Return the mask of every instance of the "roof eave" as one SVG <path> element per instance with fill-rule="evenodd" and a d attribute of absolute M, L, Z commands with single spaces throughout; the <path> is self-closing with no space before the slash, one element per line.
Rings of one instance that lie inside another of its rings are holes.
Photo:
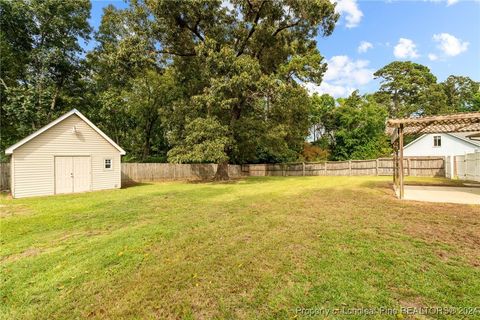
<path fill-rule="evenodd" d="M 5 151 L 5 155 L 11 155 L 15 149 L 16 149 L 44 132 L 67 118 L 74 114 L 78 116 L 91 127 L 114 147 L 120 152 L 120 155 L 124 155 L 126 154 L 125 150 L 118 145 L 112 140 L 96 126 L 92 122 L 76 109 L 72 109 L 72 110 L 53 121 L 31 134 L 26 137 L 15 144 L 9 147 Z"/>

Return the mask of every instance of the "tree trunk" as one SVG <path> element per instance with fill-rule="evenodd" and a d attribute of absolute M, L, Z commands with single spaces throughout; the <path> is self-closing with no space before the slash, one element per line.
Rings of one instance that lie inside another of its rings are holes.
<path fill-rule="evenodd" d="M 215 172 L 214 180 L 217 181 L 224 181 L 229 180 L 228 165 L 228 163 L 220 163 L 219 165 L 218 163 L 216 174 Z"/>

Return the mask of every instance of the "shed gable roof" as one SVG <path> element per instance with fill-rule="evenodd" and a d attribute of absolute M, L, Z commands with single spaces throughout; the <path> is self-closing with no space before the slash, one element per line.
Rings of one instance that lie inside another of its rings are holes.
<path fill-rule="evenodd" d="M 14 150 L 28 142 L 59 123 L 73 115 L 77 115 L 80 118 L 108 142 L 119 151 L 121 155 L 125 155 L 127 153 L 110 138 L 81 113 L 76 109 L 72 109 L 71 111 L 63 115 L 40 129 L 21 140 L 15 144 L 6 149 L 5 152 L 7 154 L 12 154 Z"/>

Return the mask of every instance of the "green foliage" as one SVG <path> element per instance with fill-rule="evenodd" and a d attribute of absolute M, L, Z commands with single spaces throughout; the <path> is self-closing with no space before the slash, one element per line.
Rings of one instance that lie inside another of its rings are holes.
<path fill-rule="evenodd" d="M 316 45 L 317 36 L 329 36 L 333 31 L 338 17 L 331 2 L 326 0 L 292 1 L 251 1 L 233 0 L 228 8 L 221 0 L 175 1 L 129 1 L 126 9 L 117 9 L 112 5 L 105 7 L 100 27 L 94 35 L 98 45 L 85 55 L 80 42 L 90 40 L 91 30 L 88 21 L 91 5 L 89 1 L 24 0 L 16 1 L 0 0 L 0 123 L 0 151 L 72 108 L 81 110 L 127 151 L 126 161 L 218 162 L 247 163 L 297 161 L 305 151 L 304 142 L 310 131 L 314 135 L 312 144 L 331 154 L 334 159 L 369 158 L 388 153 L 389 149 L 383 130 L 385 116 L 396 117 L 480 110 L 479 83 L 467 77 L 451 76 L 443 83 L 438 83 L 427 67 L 411 62 L 393 62 L 377 71 L 374 76 L 382 80 L 380 90 L 372 96 L 361 97 L 356 93 L 337 102 L 329 95 L 308 95 L 302 83 L 311 82 L 320 85 L 327 66 Z"/>
<path fill-rule="evenodd" d="M 476 99 L 480 92 L 480 83 L 474 81 L 468 77 L 460 76 L 455 76 L 451 75 L 441 84 L 446 95 L 447 99 L 447 103 L 454 111 L 459 112 L 463 112 L 480 111 L 479 106 Z"/>
<path fill-rule="evenodd" d="M 334 134 L 334 143 L 332 147 L 332 159 L 336 160 L 359 159 L 373 159 L 382 156 L 388 155 L 391 151 L 388 138 L 384 133 L 385 127 L 385 121 L 387 117 L 387 112 L 384 106 L 378 104 L 372 96 L 360 96 L 356 90 L 348 98 L 340 100 L 340 104 L 335 111 L 336 127 Z"/>
<path fill-rule="evenodd" d="M 435 77 L 426 66 L 407 61 L 402 63 L 397 61 L 391 63 L 377 71 L 374 75 L 382 80 L 380 89 L 376 94 L 376 99 L 389 107 L 389 117 L 407 117 L 413 115 L 428 115 L 445 114 L 459 112 L 475 111 L 475 100 L 474 96 L 479 92 L 480 84 L 467 77 L 457 76 L 450 75 L 445 82 L 437 83 Z"/>
<path fill-rule="evenodd" d="M 182 163 L 196 163 L 207 162 L 222 163 L 228 161 L 228 157 L 225 150 L 228 143 L 227 132 L 228 128 L 220 124 L 219 121 L 211 117 L 206 118 L 197 118 L 187 123 L 185 130 L 185 138 L 168 152 L 168 156 L 171 162 Z"/>
<path fill-rule="evenodd" d="M 255 2 L 233 1 L 233 11 L 222 6 L 220 1 L 186 2 L 159 1 L 146 4 L 146 8 L 152 12 L 152 23 L 162 47 L 158 52 L 160 60 L 170 61 L 184 90 L 185 97 L 175 110 L 169 141 L 174 148 L 175 159 L 179 159 L 179 152 L 185 152 L 185 157 L 181 157 L 182 161 L 199 161 L 198 153 L 190 153 L 185 150 L 183 141 L 192 134 L 187 131 L 188 123 L 199 118 L 214 117 L 220 126 L 226 128 L 227 136 L 226 145 L 219 144 L 229 161 L 235 163 L 273 161 L 286 161 L 297 158 L 309 129 L 309 100 L 305 89 L 297 84 L 298 80 L 320 83 L 326 66 L 316 47 L 315 37 L 319 31 L 325 36 L 331 33 L 338 17 L 334 12 L 334 7 L 329 1 L 310 1 L 306 2 L 288 1 L 263 1 Z M 205 161 L 213 157 L 205 154 Z"/>
<path fill-rule="evenodd" d="M 428 67 L 408 61 L 395 61 L 385 66 L 374 73 L 374 76 L 381 79 L 381 85 L 377 95 L 377 99 L 388 106 L 389 117 L 407 117 L 413 114 L 430 114 L 430 103 L 438 98 L 434 99 L 430 99 L 430 94 L 435 91 L 436 77 L 430 71 Z M 438 110 L 438 105 L 434 107 Z M 440 100 L 444 100 L 443 96 Z"/>
<path fill-rule="evenodd" d="M 326 144 L 330 143 L 333 137 L 333 132 L 336 126 L 335 123 L 335 107 L 336 109 L 335 99 L 331 96 L 327 94 L 319 95 L 315 93 L 311 98 L 311 122 L 313 126 L 313 141 L 319 144 L 325 148 Z"/>
<path fill-rule="evenodd" d="M 0 0 L 0 63 L 2 67 L 0 76 L 1 128 L 1 150 L 36 130 L 67 110 L 82 105 L 82 94 L 83 82 L 81 77 L 84 73 L 81 57 L 82 50 L 79 41 L 89 39 L 91 29 L 87 20 L 90 13 L 90 2 L 86 0 L 72 1 L 39 0 L 27 1 L 12 1 Z"/>
<path fill-rule="evenodd" d="M 357 90 L 347 98 L 341 98 L 337 100 L 338 107 L 333 97 L 325 94 L 321 96 L 315 95 L 311 96 L 313 112 L 311 112 L 317 133 L 314 137 L 313 145 L 323 151 L 322 156 L 328 155 L 328 159 L 335 160 L 362 159 L 372 159 L 390 154 L 391 150 L 388 138 L 384 133 L 387 116 L 387 108 L 383 105 L 377 102 L 375 97 L 371 95 L 360 96 Z"/>
<path fill-rule="evenodd" d="M 480 91 L 476 93 L 475 93 L 472 99 L 471 111 L 480 111 Z"/>

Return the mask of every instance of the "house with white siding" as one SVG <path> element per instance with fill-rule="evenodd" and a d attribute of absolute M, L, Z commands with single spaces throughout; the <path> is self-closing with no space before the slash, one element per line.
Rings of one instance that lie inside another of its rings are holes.
<path fill-rule="evenodd" d="M 10 156 L 11 184 L 11 194 L 15 198 L 82 192 L 117 188 L 121 188 L 121 157 L 126 152 L 75 108 L 54 121 L 6 149 L 5 153 Z"/>
<path fill-rule="evenodd" d="M 412 157 L 417 156 L 450 156 L 463 155 L 467 153 L 472 153 L 480 150 L 480 146 L 479 133 L 463 133 L 458 132 L 454 133 L 425 134 L 410 143 L 404 147 L 404 156 L 408 156 Z"/>

